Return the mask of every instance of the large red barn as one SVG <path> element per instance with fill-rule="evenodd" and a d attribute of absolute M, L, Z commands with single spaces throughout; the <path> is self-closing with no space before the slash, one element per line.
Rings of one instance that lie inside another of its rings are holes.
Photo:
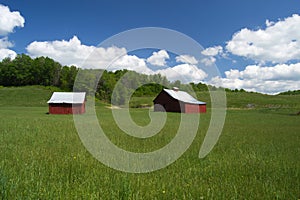
<path fill-rule="evenodd" d="M 197 100 L 189 94 L 187 92 L 181 91 L 180 92 L 178 88 L 173 88 L 172 90 L 168 89 L 163 89 L 153 101 L 154 103 L 154 111 L 171 112 L 192 113 L 205 113 L 206 111 L 206 103 Z"/>
<path fill-rule="evenodd" d="M 47 102 L 49 105 L 49 114 L 81 114 L 85 113 L 85 107 L 86 93 L 84 92 L 54 92 L 51 97 L 49 101 Z"/>

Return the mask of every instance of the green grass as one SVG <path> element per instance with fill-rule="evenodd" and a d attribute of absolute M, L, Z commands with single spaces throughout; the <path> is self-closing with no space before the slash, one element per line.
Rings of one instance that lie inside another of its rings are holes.
<path fill-rule="evenodd" d="M 300 110 L 299 101 L 299 95 L 283 97 L 279 96 L 266 97 L 247 93 L 238 97 L 234 94 L 228 94 L 228 101 L 237 107 L 242 106 L 250 100 L 257 102 L 265 102 L 255 109 L 231 109 L 227 111 L 227 117 L 223 132 L 217 144 L 211 153 L 206 158 L 199 160 L 198 153 L 210 120 L 210 110 L 205 114 L 201 115 L 199 131 L 192 145 L 176 162 L 165 168 L 151 173 L 141 174 L 133 174 L 117 171 L 102 164 L 89 154 L 81 142 L 74 126 L 72 115 L 47 115 L 48 108 L 45 102 L 52 94 L 49 90 L 33 87 L 29 88 L 0 88 L 0 95 L 0 192 L 0 198 L 5 199 L 300 199 L 300 116 L 291 115 Z M 167 144 L 173 138 L 176 133 L 180 119 L 180 115 L 176 113 L 169 113 L 166 125 L 160 133 L 150 139 L 138 139 L 130 137 L 122 132 L 116 125 L 112 117 L 110 109 L 106 108 L 104 104 L 97 102 L 96 108 L 99 121 L 103 129 L 112 142 L 125 149 L 138 152 L 148 152 L 159 148 Z M 148 109 L 132 109 L 131 114 L 134 121 L 141 125 L 149 124 Z M 263 105 L 274 104 L 282 106 L 269 108 Z M 26 102 L 19 100 L 20 95 L 27 99 Z"/>
<path fill-rule="evenodd" d="M 52 94 L 52 91 L 59 91 L 59 89 L 54 87 L 32 86 L 27 86 L 25 87 L 0 87 L 0 106 L 6 107 L 7 106 L 29 106 L 40 107 L 40 106 L 44 107 L 46 103 L 50 98 Z"/>
<path fill-rule="evenodd" d="M 300 95 L 266 95 L 258 93 L 238 92 L 226 92 L 227 104 L 228 109 L 247 109 L 251 108 L 262 109 L 266 108 L 267 109 L 284 109 L 291 108 L 300 111 Z M 146 106 L 152 106 L 154 102 L 152 102 L 155 97 L 132 97 L 130 101 L 130 107 L 136 108 Z M 206 102 L 208 107 L 212 106 L 211 105 L 211 101 L 209 92 L 197 92 L 197 99 Z"/>
<path fill-rule="evenodd" d="M 238 109 L 236 108 L 245 109 L 252 108 L 261 109 L 265 108 L 269 109 L 284 108 L 291 108 L 300 110 L 300 95 L 292 95 L 294 96 L 286 95 L 267 95 L 258 93 L 242 92 L 227 92 L 226 95 L 227 103 L 227 107 L 230 109 Z M 209 92 L 197 92 L 197 98 L 200 100 L 208 103 L 208 106 L 210 106 L 210 101 L 211 101 Z"/>
<path fill-rule="evenodd" d="M 149 107 L 153 106 L 153 101 L 155 97 L 133 97 L 130 99 L 129 106 L 132 108 L 138 108 Z"/>

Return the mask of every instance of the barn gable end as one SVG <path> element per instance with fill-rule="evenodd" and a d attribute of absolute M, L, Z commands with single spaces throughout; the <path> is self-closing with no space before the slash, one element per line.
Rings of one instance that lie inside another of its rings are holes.
<path fill-rule="evenodd" d="M 173 98 L 171 98 L 164 90 L 162 91 L 161 91 L 159 95 L 153 100 L 154 104 L 154 111 L 160 111 L 165 112 L 163 111 L 172 112 L 180 112 L 181 110 L 180 102 L 177 100 Z"/>

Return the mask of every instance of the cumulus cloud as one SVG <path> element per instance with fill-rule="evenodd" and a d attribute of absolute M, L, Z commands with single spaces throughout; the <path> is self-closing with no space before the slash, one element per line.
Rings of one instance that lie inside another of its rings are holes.
<path fill-rule="evenodd" d="M 0 49 L 0 60 L 4 60 L 2 59 L 7 58 L 14 59 L 17 55 L 18 54 L 14 51 L 9 49 Z"/>
<path fill-rule="evenodd" d="M 207 66 L 213 65 L 215 63 L 216 59 L 217 58 L 212 57 L 209 57 L 201 59 L 201 63 L 202 63 Z"/>
<path fill-rule="evenodd" d="M 9 8 L 10 7 L 5 6 L 0 4 L 0 35 L 7 35 L 8 33 L 12 33 L 15 27 L 24 27 L 25 19 L 21 16 L 20 12 L 16 11 L 11 12 Z"/>
<path fill-rule="evenodd" d="M 180 62 L 189 64 L 193 65 L 198 64 L 198 62 L 196 58 L 192 56 L 188 55 L 180 55 L 175 58 L 176 60 L 176 62 Z"/>
<path fill-rule="evenodd" d="M 207 74 L 202 70 L 197 67 L 198 66 L 187 64 L 181 64 L 176 66 L 160 70 L 155 71 L 155 73 L 159 73 L 164 76 L 165 76 L 171 81 L 180 80 L 185 83 L 194 82 L 198 82 L 206 78 L 207 76 Z"/>
<path fill-rule="evenodd" d="M 210 47 L 205 49 L 200 53 L 205 56 L 202 60 L 201 58 L 201 63 L 202 63 L 207 66 L 209 66 L 213 65 L 216 61 L 216 60 L 215 56 L 222 55 L 223 55 L 223 47 L 221 46 L 213 46 L 215 47 Z"/>
<path fill-rule="evenodd" d="M 128 55 L 126 49 L 113 46 L 105 48 L 102 47 L 88 46 L 81 43 L 77 36 L 72 36 L 74 37 L 67 41 L 65 40 L 47 41 L 39 42 L 37 41 L 33 42 L 27 46 L 27 50 L 30 56 L 35 57 L 43 56 L 47 56 L 59 62 L 64 65 L 74 65 L 78 67 L 85 68 L 106 69 L 112 71 L 123 69 L 133 70 L 140 73 L 151 74 L 154 72 L 147 67 L 145 60 L 134 55 Z"/>
<path fill-rule="evenodd" d="M 7 58 L 14 59 L 17 55 L 18 54 L 14 51 L 8 48 L 13 47 L 13 45 L 10 41 L 9 42 L 7 37 L 5 37 L 0 39 L 0 61 L 4 59 L 5 58 Z"/>
<path fill-rule="evenodd" d="M 254 60 L 260 63 L 270 62 L 275 63 L 284 63 L 288 61 L 295 60 L 300 60 L 300 16 L 297 14 L 292 15 L 292 16 L 276 22 L 266 21 L 266 28 L 264 29 L 252 30 L 245 28 L 234 34 L 231 40 L 227 43 L 226 48 L 229 52 L 235 55 L 246 57 Z"/>
<path fill-rule="evenodd" d="M 9 8 L 9 7 L 0 4 L 0 36 L 5 36 L 13 32 L 15 27 L 24 27 L 25 20 L 18 11 L 11 12 Z M 13 43 L 9 41 L 7 37 L 2 37 L 4 38 L 0 38 L 0 60 L 2 60 L 5 58 L 9 58 L 13 59 L 16 57 L 17 53 L 9 48 L 13 47 Z"/>
<path fill-rule="evenodd" d="M 17 53 L 14 51 L 8 48 L 13 47 L 13 43 L 9 41 L 7 37 L 5 37 L 0 39 L 0 61 L 4 59 L 4 58 L 8 58 L 13 59 L 17 56 Z"/>
<path fill-rule="evenodd" d="M 142 59 L 134 55 L 125 55 L 116 60 L 115 62 L 111 63 L 110 67 L 107 69 L 110 70 L 126 69 L 135 71 L 139 73 L 149 74 L 153 74 L 153 70 L 149 69 L 144 59 Z"/>
<path fill-rule="evenodd" d="M 294 64 L 278 64 L 272 67 L 264 67 L 253 65 L 247 66 L 243 71 L 235 70 L 225 71 L 226 78 L 214 77 L 210 82 L 211 84 L 228 88 L 235 89 L 240 89 L 242 88 L 246 90 L 264 93 L 273 94 L 289 90 L 296 90 L 300 88 L 300 63 Z"/>
<path fill-rule="evenodd" d="M 0 39 L 0 60 L 4 60 L 2 59 L 7 58 L 14 59 L 17 55 L 18 54 L 14 51 L 7 48 L 13 47 L 13 44 L 9 41 L 7 37 L 5 37 Z"/>
<path fill-rule="evenodd" d="M 223 47 L 221 46 L 213 46 L 215 47 L 210 47 L 203 50 L 201 53 L 206 56 L 217 56 L 217 55 L 222 53 L 223 51 Z"/>
<path fill-rule="evenodd" d="M 8 48 L 13 47 L 13 46 L 12 42 L 9 41 L 7 37 L 3 37 L 5 38 L 1 38 L 0 41 L 0 49 Z"/>
<path fill-rule="evenodd" d="M 169 55 L 166 50 L 161 50 L 157 52 L 153 52 L 153 53 L 148 59 L 147 57 L 147 62 L 151 64 L 152 65 L 156 66 L 160 66 L 161 67 L 166 65 L 166 59 L 169 59 Z"/>
<path fill-rule="evenodd" d="M 81 43 L 77 36 L 74 37 L 67 41 L 66 40 L 46 41 L 41 42 L 37 41 L 33 42 L 27 46 L 27 50 L 30 56 L 34 57 L 43 56 L 48 56 L 64 65 L 75 65 L 79 67 L 86 68 L 107 68 L 113 60 L 121 56 L 126 55 L 127 52 L 125 48 L 114 47 L 114 46 L 106 48 L 92 46 L 88 46 Z"/>

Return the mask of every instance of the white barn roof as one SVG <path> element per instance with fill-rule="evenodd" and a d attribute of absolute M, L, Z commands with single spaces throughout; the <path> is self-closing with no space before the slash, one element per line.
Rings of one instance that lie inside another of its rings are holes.
<path fill-rule="evenodd" d="M 169 89 L 164 89 L 164 91 L 168 93 L 171 97 L 175 99 L 186 103 L 202 105 L 206 104 L 207 103 L 203 102 L 197 100 L 189 94 L 187 92 L 181 91 L 178 90 L 178 91 L 173 90 Z"/>
<path fill-rule="evenodd" d="M 80 104 L 84 102 L 85 101 L 85 97 L 86 93 L 84 92 L 54 92 L 51 97 L 49 101 L 46 103 L 63 103 L 76 104 Z"/>

